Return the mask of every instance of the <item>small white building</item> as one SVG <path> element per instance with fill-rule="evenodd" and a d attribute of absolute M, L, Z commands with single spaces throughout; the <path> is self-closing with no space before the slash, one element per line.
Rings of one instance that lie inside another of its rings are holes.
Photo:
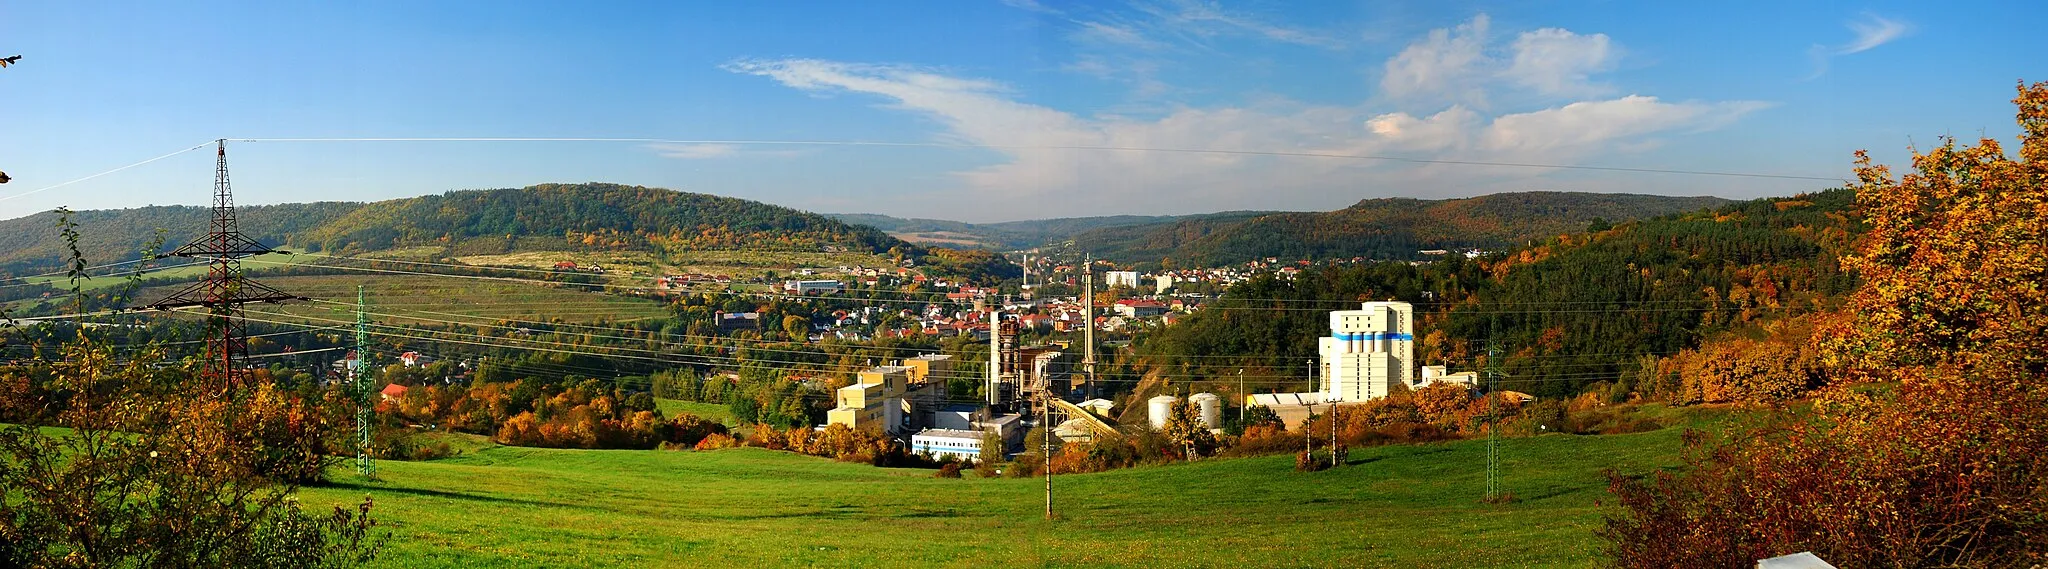
<path fill-rule="evenodd" d="M 786 292 L 797 294 L 828 294 L 840 292 L 843 288 L 842 282 L 835 280 L 791 280 L 785 282 L 783 287 Z"/>
<path fill-rule="evenodd" d="M 981 431 L 952 429 L 928 429 L 915 434 L 911 438 L 910 452 L 915 453 L 929 452 L 934 458 L 952 457 L 956 459 L 969 460 L 976 459 L 980 454 L 984 437 L 988 434 Z"/>
<path fill-rule="evenodd" d="M 1460 386 L 1469 389 L 1475 389 L 1479 387 L 1479 378 L 1477 372 L 1469 372 L 1448 373 L 1446 366 L 1421 366 L 1421 375 L 1408 386 L 1412 389 L 1419 389 L 1439 383 L 1447 383 Z"/>

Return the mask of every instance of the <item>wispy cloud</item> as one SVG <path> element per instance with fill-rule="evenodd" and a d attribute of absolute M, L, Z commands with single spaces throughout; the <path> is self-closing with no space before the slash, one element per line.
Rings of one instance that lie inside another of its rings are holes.
<path fill-rule="evenodd" d="M 1152 16 L 1152 24 L 1166 31 L 1186 38 L 1202 40 L 1219 36 L 1249 35 L 1286 43 L 1335 49 L 1343 47 L 1344 42 L 1317 32 L 1273 23 L 1245 14 L 1228 11 L 1213 2 L 1202 0 L 1172 0 L 1163 4 L 1139 4 L 1137 9 Z"/>
<path fill-rule="evenodd" d="M 1060 66 L 1063 70 L 1128 85 L 1131 104 L 1152 109 L 1168 103 L 1161 97 L 1179 90 L 1161 79 L 1161 70 L 1197 65 L 1204 59 L 1219 56 L 1218 41 L 1229 38 L 1336 49 L 1344 48 L 1346 43 L 1329 34 L 1275 23 L 1256 15 L 1232 11 L 1206 0 L 1141 0 L 1125 7 L 1098 7 L 1057 10 L 1037 4 L 1011 4 L 1022 9 L 1058 16 L 1066 29 L 1065 36 L 1073 48 L 1070 61 Z"/>
<path fill-rule="evenodd" d="M 1076 22 L 1079 27 L 1073 34 L 1073 38 L 1078 41 L 1100 45 L 1132 47 L 1147 50 L 1157 50 L 1165 47 L 1164 43 L 1149 38 L 1134 27 L 1094 21 Z"/>
<path fill-rule="evenodd" d="M 1910 32 L 1910 26 L 1904 22 L 1888 19 L 1871 14 L 1864 14 L 1863 20 L 1848 22 L 1848 27 L 1857 35 L 1853 41 L 1839 49 L 1838 53 L 1846 55 L 1866 51 L 1905 36 Z"/>
<path fill-rule="evenodd" d="M 1844 44 L 1831 46 L 1816 44 L 1809 48 L 1808 52 L 1814 63 L 1814 71 L 1807 79 L 1817 78 L 1827 73 L 1832 58 L 1866 51 L 1902 38 L 1913 33 L 1912 25 L 1905 21 L 1891 19 L 1864 12 L 1859 19 L 1848 21 L 1846 25 L 1854 35 L 1852 40 Z"/>
<path fill-rule="evenodd" d="M 1252 208 L 1341 206 L 1373 192 L 1431 193 L 1493 191 L 1520 188 L 1543 171 L 1415 166 L 1381 161 L 1105 150 L 1110 147 L 1295 152 L 1533 163 L 1569 163 L 1591 156 L 1653 146 L 1656 137 L 1720 128 L 1766 105 L 1753 102 L 1672 102 L 1642 95 L 1590 101 L 1493 116 L 1460 104 L 1428 116 L 1372 111 L 1368 105 L 1314 105 L 1274 99 L 1248 105 L 1177 109 L 1155 119 L 1081 115 L 1018 101 L 1003 85 L 989 80 L 954 77 L 929 68 L 796 59 L 741 61 L 725 66 L 731 71 L 765 77 L 799 90 L 856 93 L 877 97 L 881 107 L 911 113 L 943 125 L 938 140 L 986 146 L 1000 158 L 995 163 L 952 172 L 962 188 L 920 197 L 903 208 L 942 208 L 978 219 L 1057 215 L 1079 207 L 1126 211 L 1205 211 Z"/>
<path fill-rule="evenodd" d="M 1033 12 L 1052 15 L 1060 15 L 1064 13 L 1063 11 L 1049 7 L 1035 0 L 1000 0 L 1002 4 L 1010 7 Z"/>
<path fill-rule="evenodd" d="M 647 146 L 663 157 L 687 159 L 706 159 L 721 158 L 731 156 L 738 152 L 738 147 L 727 144 L 688 144 L 658 143 Z"/>

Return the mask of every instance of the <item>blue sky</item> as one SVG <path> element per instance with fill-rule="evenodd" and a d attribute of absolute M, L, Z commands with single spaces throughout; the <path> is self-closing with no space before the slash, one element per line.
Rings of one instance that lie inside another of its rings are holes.
<path fill-rule="evenodd" d="M 1823 181 L 1388 162 L 1372 160 L 1071 149 L 1075 146 L 1280 152 L 1846 177 L 1856 148 L 1894 164 L 1941 136 L 2012 138 L 2012 90 L 2018 79 L 2048 80 L 2039 28 L 2048 15 L 2041 3 L 1216 2 L 1171 0 L 1111 4 L 1013 0 L 905 3 L 527 3 L 523 2 L 179 3 L 11 2 L 0 8 L 0 53 L 25 57 L 0 75 L 0 168 L 16 179 L 0 188 L 0 219 L 67 205 L 77 210 L 207 202 L 212 153 L 193 151 L 72 185 L 23 194 L 220 138 L 560 137 L 748 141 L 886 141 L 925 147 L 619 142 L 229 142 L 235 187 L 241 203 L 385 199 L 453 190 L 588 181 L 640 184 L 748 198 L 821 212 L 863 212 L 982 221 L 1107 214 L 1172 214 L 1245 209 L 1330 210 L 1378 196 L 1459 197 L 1504 191 L 1559 190 L 1763 197 L 1837 185 Z"/>

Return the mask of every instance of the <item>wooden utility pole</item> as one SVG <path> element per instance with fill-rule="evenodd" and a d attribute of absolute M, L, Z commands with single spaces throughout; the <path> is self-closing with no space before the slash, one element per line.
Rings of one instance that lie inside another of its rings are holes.
<path fill-rule="evenodd" d="M 1333 468 L 1338 465 L 1339 461 L 1337 454 L 1338 444 L 1338 419 L 1340 407 L 1336 402 L 1331 403 L 1330 422 L 1332 423 L 1330 433 L 1331 437 L 1328 449 L 1331 459 L 1331 465 Z"/>
<path fill-rule="evenodd" d="M 1311 460 L 1313 451 L 1312 444 L 1313 439 L 1312 434 L 1312 422 L 1315 415 L 1314 409 L 1316 404 L 1310 403 L 1307 406 L 1310 414 L 1305 418 L 1305 423 L 1303 427 L 1305 447 L 1305 452 Z"/>

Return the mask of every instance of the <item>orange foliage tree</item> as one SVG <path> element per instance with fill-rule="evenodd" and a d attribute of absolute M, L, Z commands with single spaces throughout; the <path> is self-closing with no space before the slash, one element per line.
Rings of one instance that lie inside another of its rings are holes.
<path fill-rule="evenodd" d="M 1617 565 L 1625 567 L 1748 567 L 1758 558 L 1809 550 L 1843 567 L 2026 567 L 2048 562 L 2048 404 L 2048 349 L 2048 207 L 2048 82 L 2022 86 L 2017 100 L 2023 142 L 2017 159 L 2008 158 L 1994 139 L 1959 148 L 1953 140 L 1914 158 L 1914 172 L 1898 178 L 1859 152 L 1857 193 L 1870 228 L 1844 262 L 1864 278 L 1840 317 L 1823 327 L 1823 359 L 1845 379 L 1889 382 L 1887 390 L 1827 389 L 1809 416 L 1781 415 L 1764 425 L 1715 438 L 1689 434 L 1686 472 L 1637 481 L 1616 475 L 1611 482 L 1624 510 L 1603 528 Z"/>

